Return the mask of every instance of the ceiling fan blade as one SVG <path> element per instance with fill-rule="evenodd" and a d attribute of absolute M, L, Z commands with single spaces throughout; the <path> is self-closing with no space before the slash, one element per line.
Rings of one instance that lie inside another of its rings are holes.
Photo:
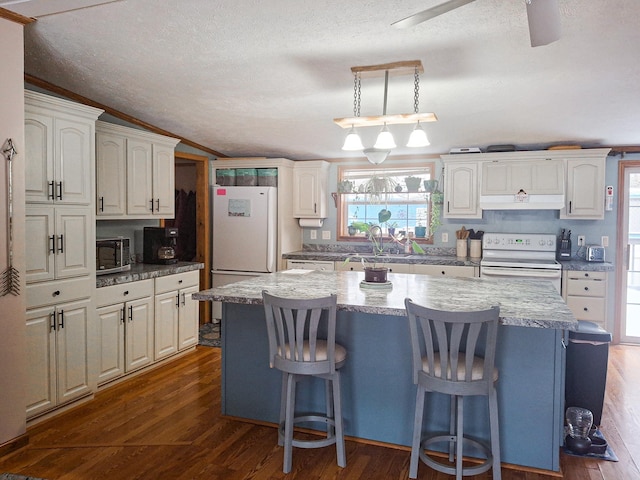
<path fill-rule="evenodd" d="M 559 9 L 557 0 L 527 0 L 526 4 L 531 44 L 532 47 L 543 46 L 557 41 L 561 36 L 561 29 Z"/>
<path fill-rule="evenodd" d="M 460 7 L 475 1 L 476 0 L 450 0 L 443 3 L 420 12 L 393 23 L 392 26 L 399 28 L 407 28 L 413 26 Z"/>

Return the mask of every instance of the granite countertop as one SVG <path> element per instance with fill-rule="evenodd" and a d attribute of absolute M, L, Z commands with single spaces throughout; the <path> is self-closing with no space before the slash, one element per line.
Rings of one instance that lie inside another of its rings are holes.
<path fill-rule="evenodd" d="M 434 265 L 471 266 L 475 267 L 480 266 L 480 259 L 464 258 L 456 257 L 455 255 L 437 254 L 428 254 L 397 254 L 383 255 L 375 257 L 377 262 L 386 263 L 419 264 Z M 344 252 L 308 251 L 304 250 L 282 254 L 282 258 L 287 259 L 309 261 L 343 261 L 354 256 L 353 253 Z M 591 271 L 614 271 L 614 265 L 609 262 L 588 262 L 583 259 L 573 257 L 569 260 L 559 262 L 564 270 Z M 367 259 L 373 259 L 374 255 L 365 253 L 359 253 L 358 256 Z"/>
<path fill-rule="evenodd" d="M 375 258 L 377 262 L 382 263 L 424 264 L 435 265 L 474 266 L 479 266 L 481 259 L 462 258 L 451 255 L 411 254 L 385 254 L 374 257 L 372 253 L 357 253 L 359 258 L 371 259 Z M 283 259 L 314 261 L 343 261 L 349 258 L 353 258 L 355 254 L 346 252 L 301 251 L 282 254 Z"/>
<path fill-rule="evenodd" d="M 204 269 L 204 264 L 199 262 L 177 262 L 179 263 L 168 265 L 162 265 L 138 263 L 132 265 L 129 271 L 103 275 L 97 275 L 96 280 L 96 286 L 97 288 L 127 283 L 154 278 L 201 269 Z"/>
<path fill-rule="evenodd" d="M 587 271 L 614 271 L 614 265 L 609 262 L 588 262 L 583 259 L 573 258 L 569 260 L 564 260 L 559 262 L 562 266 L 562 270 Z"/>
<path fill-rule="evenodd" d="M 485 309 L 499 304 L 501 323 L 505 325 L 574 330 L 577 326 L 577 321 L 551 283 L 544 282 L 493 280 L 478 278 L 437 277 L 422 275 L 390 273 L 388 278 L 392 283 L 391 287 L 364 288 L 360 284 L 364 273 L 347 271 L 286 270 L 199 292 L 193 295 L 193 299 L 245 304 L 262 304 L 261 292 L 264 288 L 274 295 L 296 298 L 306 298 L 329 295 L 336 292 L 338 299 L 338 310 L 397 316 L 405 316 L 404 299 L 409 296 L 415 302 L 435 309 L 459 311 Z"/>

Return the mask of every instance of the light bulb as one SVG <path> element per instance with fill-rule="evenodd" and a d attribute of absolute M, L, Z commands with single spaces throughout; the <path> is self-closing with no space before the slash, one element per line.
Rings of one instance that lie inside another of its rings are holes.
<path fill-rule="evenodd" d="M 361 139 L 356 131 L 353 125 L 346 136 L 342 150 L 349 151 L 355 151 L 364 149 Z"/>
<path fill-rule="evenodd" d="M 426 134 L 419 121 L 416 126 L 410 135 L 408 142 L 406 146 L 409 147 L 424 147 L 430 145 L 430 143 Z"/>
<path fill-rule="evenodd" d="M 382 129 L 378 135 L 374 148 L 377 149 L 387 150 L 389 149 L 396 148 L 396 145 L 393 136 L 385 123 Z"/>

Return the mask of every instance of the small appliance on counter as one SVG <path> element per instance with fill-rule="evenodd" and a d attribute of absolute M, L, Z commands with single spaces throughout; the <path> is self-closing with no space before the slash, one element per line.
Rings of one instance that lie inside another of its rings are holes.
<path fill-rule="evenodd" d="M 130 259 L 130 239 L 122 237 L 114 237 L 110 238 L 102 238 L 96 239 L 96 275 L 108 274 L 130 270 L 131 266 Z"/>
<path fill-rule="evenodd" d="M 176 254 L 176 246 L 178 235 L 178 229 L 174 227 L 144 227 L 143 234 L 143 262 L 150 264 L 173 264 L 178 262 Z"/>
<path fill-rule="evenodd" d="M 586 262 L 605 262 L 605 248 L 601 246 L 597 245 L 588 245 L 586 252 Z"/>
<path fill-rule="evenodd" d="M 562 229 L 560 237 L 556 245 L 557 246 L 556 253 L 556 260 L 562 261 L 563 260 L 571 260 L 571 230 Z"/>

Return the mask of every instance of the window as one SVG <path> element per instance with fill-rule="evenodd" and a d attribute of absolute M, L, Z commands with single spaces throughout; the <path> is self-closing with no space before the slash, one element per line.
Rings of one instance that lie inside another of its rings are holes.
<path fill-rule="evenodd" d="M 379 224 L 385 235 L 402 234 L 425 242 L 429 241 L 429 229 L 431 210 L 431 192 L 436 184 L 434 176 L 435 166 L 432 162 L 419 165 L 394 166 L 393 168 L 341 167 L 338 173 L 338 224 L 337 233 L 340 240 L 359 239 L 365 236 L 364 225 Z"/>

